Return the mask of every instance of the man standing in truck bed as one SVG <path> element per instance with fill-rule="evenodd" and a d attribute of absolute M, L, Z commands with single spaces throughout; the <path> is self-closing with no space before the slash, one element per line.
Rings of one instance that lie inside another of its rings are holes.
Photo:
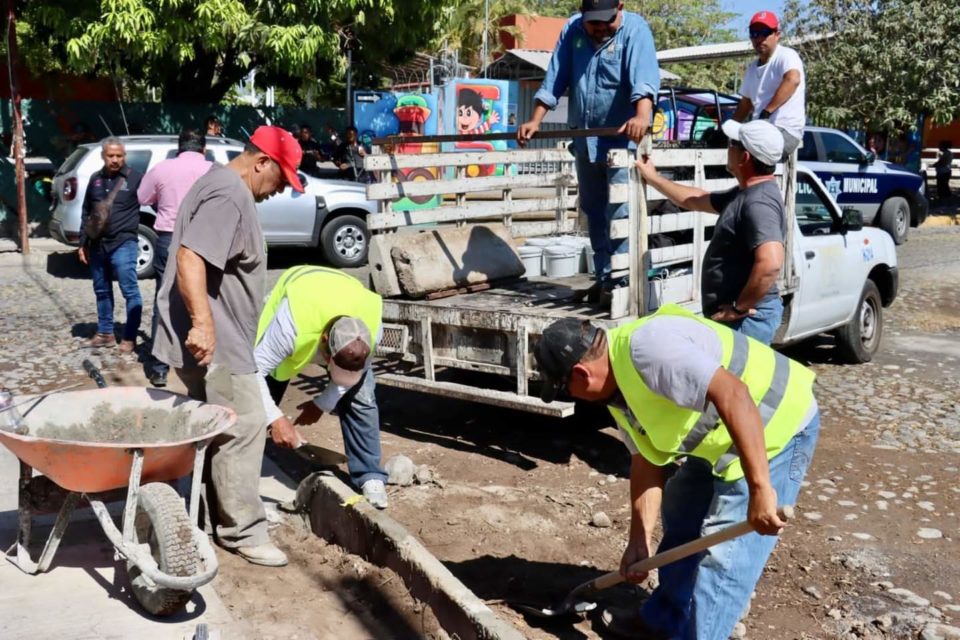
<path fill-rule="evenodd" d="M 624 285 L 625 277 L 612 277 L 611 255 L 628 252 L 627 239 L 610 241 L 610 221 L 629 217 L 626 204 L 609 205 L 608 184 L 627 182 L 628 170 L 607 167 L 607 153 L 610 149 L 623 148 L 642 139 L 650 124 L 653 104 L 659 91 L 660 77 L 653 37 L 645 20 L 637 14 L 623 11 L 623 3 L 618 0 L 583 0 L 580 13 L 572 17 L 565 26 L 553 54 L 542 86 L 535 96 L 536 104 L 532 118 L 518 128 L 517 139 L 522 146 L 537 132 L 547 111 L 555 108 L 569 87 L 568 125 L 577 128 L 595 128 L 618 127 L 622 136 L 574 138 L 580 207 L 587 218 L 597 281 L 587 294 L 591 302 L 607 301 L 613 288 Z"/>

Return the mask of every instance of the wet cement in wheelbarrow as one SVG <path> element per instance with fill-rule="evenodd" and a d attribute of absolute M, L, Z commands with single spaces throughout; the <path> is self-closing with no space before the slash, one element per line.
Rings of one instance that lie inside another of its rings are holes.
<path fill-rule="evenodd" d="M 213 430 L 216 424 L 214 420 L 192 420 L 190 411 L 182 407 L 171 410 L 155 408 L 144 409 L 131 407 L 116 410 L 107 402 L 96 404 L 89 421 L 65 425 L 48 422 L 36 429 L 31 429 L 30 435 L 51 439 L 78 442 L 163 444 L 188 440 Z"/>

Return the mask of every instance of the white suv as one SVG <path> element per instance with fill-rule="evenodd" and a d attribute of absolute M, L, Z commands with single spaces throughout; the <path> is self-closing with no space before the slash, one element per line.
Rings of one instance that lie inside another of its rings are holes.
<path fill-rule="evenodd" d="M 306 193 L 301 194 L 290 189 L 257 205 L 258 215 L 268 246 L 319 247 L 325 260 L 336 267 L 355 267 L 365 263 L 369 246 L 369 233 L 366 226 L 366 215 L 376 212 L 376 204 L 366 199 L 365 185 L 351 182 L 308 177 L 300 173 Z M 79 241 L 82 202 L 91 176 L 102 167 L 99 143 L 79 146 L 65 161 L 55 175 L 53 185 L 53 214 L 49 227 L 51 235 L 60 242 L 76 246 Z M 128 165 L 144 174 L 160 162 L 177 155 L 177 137 L 166 135 L 120 136 L 126 149 Z M 138 238 L 139 247 L 137 269 L 140 279 L 153 276 L 154 244 L 157 236 L 152 229 L 156 211 L 149 207 L 142 207 Z M 242 152 L 243 143 L 231 139 L 207 138 L 206 159 L 225 164 Z"/>

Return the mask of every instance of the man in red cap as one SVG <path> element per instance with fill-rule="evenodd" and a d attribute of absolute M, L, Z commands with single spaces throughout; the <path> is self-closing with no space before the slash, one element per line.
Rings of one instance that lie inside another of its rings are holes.
<path fill-rule="evenodd" d="M 255 204 L 283 191 L 287 185 L 303 193 L 297 171 L 303 152 L 292 134 L 275 126 L 260 126 L 242 152 L 226 166 L 215 165 L 195 183 L 181 204 L 170 248 L 171 262 L 166 270 L 157 299 L 159 322 L 152 355 L 173 367 L 193 398 L 229 407 L 237 413 L 236 425 L 216 438 L 208 448 L 206 512 L 219 544 L 256 564 L 281 567 L 287 563 L 286 555 L 272 543 L 267 532 L 266 514 L 258 491 L 265 437 L 266 415 L 259 393 L 253 347 L 266 290 L 266 264 L 265 243 Z"/>
<path fill-rule="evenodd" d="M 779 20 L 772 11 L 760 11 L 751 18 L 749 29 L 750 40 L 758 56 L 747 68 L 739 92 L 742 97 L 732 118 L 741 123 L 749 117 L 756 119 L 767 119 L 779 129 L 784 139 L 784 160 L 801 144 L 805 122 L 805 77 L 803 63 L 796 51 L 779 43 L 781 36 Z"/>

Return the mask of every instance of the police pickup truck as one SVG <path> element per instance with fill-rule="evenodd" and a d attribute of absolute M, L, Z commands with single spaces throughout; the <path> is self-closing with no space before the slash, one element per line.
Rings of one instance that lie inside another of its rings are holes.
<path fill-rule="evenodd" d="M 842 209 L 855 209 L 862 214 L 864 222 L 882 228 L 892 236 L 897 245 L 906 241 L 909 226 L 918 226 L 925 220 L 928 210 L 924 178 L 904 167 L 880 160 L 842 132 L 834 129 L 818 127 L 806 127 L 802 146 L 798 151 L 798 160 L 813 171 Z"/>

